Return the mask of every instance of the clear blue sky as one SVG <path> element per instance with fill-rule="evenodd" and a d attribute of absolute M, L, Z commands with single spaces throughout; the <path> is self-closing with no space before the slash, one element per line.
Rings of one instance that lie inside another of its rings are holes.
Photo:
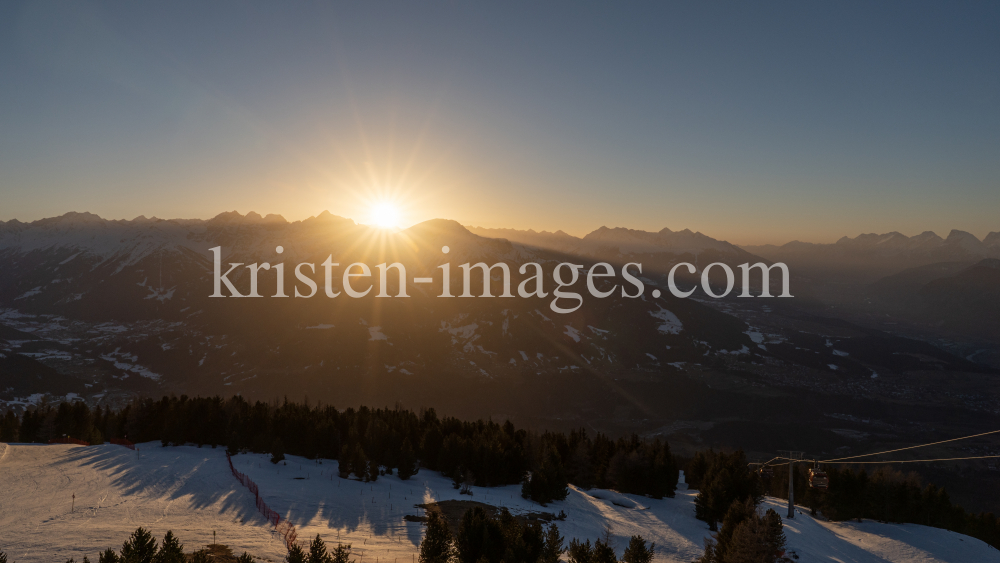
<path fill-rule="evenodd" d="M 587 232 L 602 225 L 652 230 L 689 228 L 739 243 L 833 240 L 863 232 L 968 230 L 981 237 L 1000 226 L 1000 2 L 529 3 L 410 2 L 310 2 L 5 2 L 0 5 L 0 219 L 32 220 L 73 210 L 109 216 L 209 217 L 228 209 L 280 214 L 294 221 L 326 210 L 361 220 L 374 200 L 391 199 L 401 208 L 403 224 L 440 216 L 475 225 Z"/>

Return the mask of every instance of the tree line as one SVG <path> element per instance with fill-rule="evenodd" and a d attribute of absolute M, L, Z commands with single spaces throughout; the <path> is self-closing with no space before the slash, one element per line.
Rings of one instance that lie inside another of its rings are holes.
<path fill-rule="evenodd" d="M 588 539 L 584 544 L 575 539 L 566 547 L 557 525 L 553 523 L 546 530 L 536 521 L 521 521 L 504 508 L 492 515 L 478 505 L 463 513 L 458 529 L 453 535 L 445 518 L 436 511 L 428 511 L 427 529 L 419 549 L 419 563 L 558 563 L 565 552 L 570 563 L 619 563 L 614 549 L 607 540 L 597 540 L 593 546 Z M 640 536 L 632 536 L 623 553 L 622 563 L 650 563 L 655 555 L 655 544 L 649 544 Z"/>
<path fill-rule="evenodd" d="M 498 423 L 491 420 L 464 421 L 451 417 L 439 417 L 433 409 L 415 411 L 398 408 L 371 409 L 367 407 L 338 409 L 333 406 L 285 401 L 279 403 L 251 402 L 238 395 L 225 400 L 219 397 L 195 398 L 180 396 L 138 399 L 119 409 L 98 407 L 92 408 L 80 401 L 55 405 L 41 404 L 18 415 L 9 410 L 0 420 L 0 441 L 45 442 L 66 436 L 97 443 L 113 438 L 125 438 L 134 442 L 161 441 L 164 446 L 186 444 L 225 446 L 232 452 L 270 453 L 275 462 L 287 454 L 340 461 L 341 476 L 370 480 L 395 471 L 405 480 L 421 467 L 440 472 L 457 483 L 487 487 L 522 484 L 522 495 L 543 504 L 566 497 L 568 483 L 583 488 L 599 487 L 660 498 L 674 495 L 679 471 L 668 444 L 659 440 L 647 441 L 635 435 L 614 439 L 598 432 L 592 436 L 584 429 L 568 432 L 532 432 L 517 428 L 509 421 Z"/>
<path fill-rule="evenodd" d="M 254 558 L 246 552 L 239 556 L 233 555 L 227 546 L 211 546 L 186 554 L 183 546 L 173 532 L 168 530 L 159 546 L 155 537 L 143 527 L 139 527 L 126 539 L 119 551 L 109 548 L 98 554 L 98 563 L 207 563 L 218 560 L 219 551 L 228 556 L 227 560 L 237 563 L 252 563 Z M 7 555 L 0 550 L 0 563 L 7 563 Z M 84 556 L 81 563 L 90 563 L 89 557 Z M 71 558 L 65 563 L 75 563 L 75 559 Z M 222 549 L 207 549 L 215 547 Z"/>
<path fill-rule="evenodd" d="M 1000 549 L 1000 523 L 994 514 L 985 512 L 973 514 L 952 503 L 945 490 L 932 484 L 922 486 L 918 477 L 885 466 L 868 469 L 848 466 L 823 466 L 830 482 L 828 489 L 823 491 L 808 487 L 808 463 L 795 464 L 794 492 L 797 503 L 810 508 L 814 515 L 819 512 L 829 520 L 840 521 L 865 518 L 884 522 L 920 524 L 961 533 L 981 540 Z M 725 518 L 734 504 L 758 505 L 764 495 L 787 499 L 788 477 L 788 464 L 772 466 L 770 477 L 749 466 L 743 452 L 717 452 L 710 450 L 697 453 L 687 465 L 686 480 L 690 487 L 699 491 L 696 500 L 696 517 L 706 522 L 714 532 L 721 521 L 725 531 Z"/>

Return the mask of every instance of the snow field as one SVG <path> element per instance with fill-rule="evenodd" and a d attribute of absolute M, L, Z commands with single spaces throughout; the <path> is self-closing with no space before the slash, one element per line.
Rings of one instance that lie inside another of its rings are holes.
<path fill-rule="evenodd" d="M 0 546 L 13 562 L 82 560 L 110 547 L 117 548 L 136 527 L 144 526 L 159 538 L 170 528 L 190 550 L 211 542 L 214 529 L 220 542 L 270 561 L 283 561 L 285 550 L 282 542 L 256 511 L 253 495 L 230 474 L 223 449 L 187 446 L 163 448 L 157 442 L 138 445 L 139 453 L 114 445 L 93 446 L 0 444 Z M 598 539 L 609 526 L 620 554 L 632 534 L 656 542 L 657 562 L 690 562 L 701 555 L 708 526 L 694 518 L 694 491 L 678 491 L 676 498 L 657 500 L 603 490 L 584 491 L 571 486 L 568 499 L 543 507 L 519 497 L 520 487 L 473 488 L 474 496 L 460 495 L 442 475 L 424 469 L 407 481 L 389 475 L 371 483 L 337 478 L 337 461 L 317 461 L 291 456 L 282 464 L 272 465 L 265 454 L 234 455 L 233 465 L 256 482 L 266 503 L 297 527 L 300 542 L 320 534 L 327 543 L 351 543 L 357 563 L 413 563 L 423 531 L 421 523 L 404 521 L 404 514 L 424 515 L 414 504 L 446 500 L 472 500 L 509 508 L 513 513 L 566 511 L 567 520 L 556 522 L 565 538 Z M 789 548 L 803 561 L 874 562 L 1000 561 L 1000 552 L 973 538 L 924 526 L 865 523 L 832 523 L 814 519 L 806 513 L 784 521 Z M 784 515 L 781 501 L 769 498 L 765 503 Z"/>

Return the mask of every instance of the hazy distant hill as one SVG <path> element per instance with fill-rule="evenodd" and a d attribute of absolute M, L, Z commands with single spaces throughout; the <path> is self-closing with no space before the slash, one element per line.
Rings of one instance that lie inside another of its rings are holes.
<path fill-rule="evenodd" d="M 658 232 L 652 232 L 622 228 L 601 227 L 581 238 L 575 237 L 560 231 L 553 233 L 545 231 L 537 232 L 532 230 L 522 231 L 511 229 L 489 229 L 478 227 L 466 227 L 472 232 L 483 237 L 496 238 L 503 238 L 517 243 L 569 253 L 598 257 L 616 254 L 621 256 L 639 254 L 667 253 L 677 255 L 696 255 L 709 250 L 752 259 L 751 255 L 738 247 L 727 242 L 714 239 L 698 232 L 693 232 L 687 229 L 675 232 L 665 228 Z"/>
<path fill-rule="evenodd" d="M 844 237 L 832 244 L 819 244 L 794 241 L 781 246 L 770 245 L 742 246 L 745 250 L 772 260 L 785 262 L 796 271 L 806 275 L 818 277 L 827 276 L 839 279 L 849 278 L 866 283 L 907 269 L 943 262 L 971 262 L 984 258 L 1000 258 L 1000 232 L 992 232 L 981 241 L 973 235 L 964 231 L 952 230 L 948 237 L 943 239 L 935 233 L 928 231 L 912 237 L 908 237 L 897 232 L 882 234 L 862 234 L 854 238 Z"/>

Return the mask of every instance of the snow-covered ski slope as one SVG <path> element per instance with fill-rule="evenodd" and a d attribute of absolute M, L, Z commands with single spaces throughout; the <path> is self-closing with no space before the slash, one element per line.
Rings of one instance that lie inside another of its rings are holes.
<path fill-rule="evenodd" d="M 211 542 L 214 530 L 220 543 L 278 562 L 284 557 L 283 543 L 255 510 L 253 495 L 232 477 L 222 448 L 160 447 L 159 443 L 140 444 L 138 453 L 116 445 L 90 446 L 0 444 L 0 548 L 16 562 L 81 560 L 85 554 L 93 561 L 100 550 L 118 545 L 138 526 L 148 527 L 158 538 L 171 528 L 189 550 Z M 234 465 L 257 482 L 268 504 L 297 526 L 300 540 L 321 535 L 326 541 L 352 543 L 359 563 L 412 563 L 422 534 L 421 524 L 404 521 L 405 514 L 423 515 L 414 504 L 442 500 L 467 500 L 442 475 L 424 470 L 406 482 L 393 475 L 368 484 L 336 477 L 336 461 L 318 462 L 290 456 L 286 464 L 272 465 L 264 454 L 235 455 Z M 694 518 L 694 492 L 679 491 L 675 499 L 656 500 L 599 490 L 583 491 L 571 487 L 569 498 L 544 508 L 520 498 L 517 485 L 494 489 L 474 488 L 473 500 L 510 508 L 514 512 L 542 511 L 568 514 L 558 525 L 565 537 L 597 539 L 609 525 L 621 552 L 629 536 L 637 533 L 656 543 L 657 562 L 690 562 L 701 554 L 708 527 Z M 975 562 L 1000 561 L 1000 553 L 977 539 L 937 529 L 914 525 L 828 523 L 800 514 L 784 523 L 790 551 L 803 562 Z M 769 501 L 777 509 L 781 502 Z"/>

